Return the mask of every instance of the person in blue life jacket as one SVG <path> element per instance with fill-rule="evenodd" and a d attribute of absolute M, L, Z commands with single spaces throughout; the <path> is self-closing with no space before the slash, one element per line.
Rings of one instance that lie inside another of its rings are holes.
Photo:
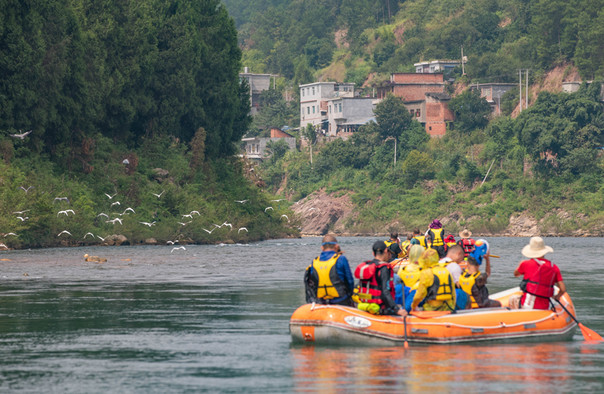
<path fill-rule="evenodd" d="M 323 237 L 321 254 L 315 258 L 306 270 L 304 277 L 306 296 L 307 303 L 332 304 L 336 304 L 350 306 L 354 306 L 351 296 L 354 288 L 354 281 L 347 258 L 342 254 L 339 245 L 335 236 L 328 234 Z"/>

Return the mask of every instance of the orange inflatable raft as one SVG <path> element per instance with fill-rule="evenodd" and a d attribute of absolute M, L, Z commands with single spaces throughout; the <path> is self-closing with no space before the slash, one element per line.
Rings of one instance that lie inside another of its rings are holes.
<path fill-rule="evenodd" d="M 490 341 L 516 342 L 523 341 L 533 341 L 537 342 L 571 340 L 577 324 L 560 305 L 556 305 L 555 310 L 529 310 L 511 309 L 507 307 L 510 296 L 522 293 L 518 287 L 512 289 L 491 295 L 490 298 L 499 300 L 504 307 L 465 310 L 454 313 L 444 312 L 415 312 L 406 317 L 373 315 L 355 308 L 335 305 L 306 304 L 298 308 L 293 314 L 290 321 L 290 331 L 294 342 L 335 345 L 348 344 L 361 345 L 402 345 L 405 340 L 405 330 L 408 343 L 454 343 Z M 574 306 L 567 293 L 560 300 L 570 313 L 575 314 Z"/>

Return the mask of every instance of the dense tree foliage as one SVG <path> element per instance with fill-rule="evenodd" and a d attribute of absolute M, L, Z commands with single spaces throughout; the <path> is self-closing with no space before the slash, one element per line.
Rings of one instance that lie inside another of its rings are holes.
<path fill-rule="evenodd" d="M 247 90 L 240 87 L 238 76 L 241 55 L 233 22 L 218 0 L 204 0 L 189 2 L 158 0 L 142 3 L 131 1 L 101 3 L 84 0 L 48 2 L 34 0 L 26 5 L 21 2 L 9 1 L 0 12 L 0 76 L 0 131 L 34 130 L 25 144 L 38 153 L 48 153 L 70 167 L 75 159 L 87 167 L 85 145 L 93 144 L 97 133 L 132 145 L 140 143 L 142 137 L 165 133 L 189 142 L 199 127 L 206 129 L 206 153 L 209 158 L 225 157 L 235 152 L 235 144 L 247 128 L 249 104 Z"/>
<path fill-rule="evenodd" d="M 369 66 L 371 71 L 388 72 L 411 71 L 415 62 L 432 59 L 460 59 L 461 46 L 469 59 L 466 70 L 470 78 L 485 82 L 514 82 L 519 68 L 529 68 L 538 73 L 560 62 L 575 62 L 584 80 L 604 77 L 604 52 L 600 44 L 604 41 L 604 0 L 579 0 L 572 2 L 541 0 L 537 1 L 515 0 L 478 0 L 446 1 L 418 0 L 398 2 L 392 0 L 306 1 L 269 0 L 250 2 L 238 0 L 224 0 L 226 7 L 235 15 L 240 33 L 240 39 L 246 51 L 251 51 L 255 54 L 246 58 L 254 70 L 278 73 L 290 79 L 294 77 L 296 67 L 303 63 L 312 72 L 320 70 L 333 59 L 336 37 L 347 44 L 339 49 L 347 52 L 346 73 L 351 76 L 360 71 L 356 68 Z"/>
<path fill-rule="evenodd" d="M 480 96 L 480 92 L 477 90 L 469 89 L 450 100 L 448 106 L 455 116 L 455 127 L 465 132 L 486 127 L 488 123 L 488 118 L 491 113 L 491 108 L 486 99 Z"/>

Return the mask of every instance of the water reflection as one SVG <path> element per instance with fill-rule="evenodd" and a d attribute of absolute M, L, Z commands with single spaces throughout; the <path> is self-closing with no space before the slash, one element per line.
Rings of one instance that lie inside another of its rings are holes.
<path fill-rule="evenodd" d="M 415 347 L 405 350 L 401 348 L 361 348 L 357 349 L 343 348 L 298 347 L 290 349 L 293 360 L 295 387 L 297 391 L 316 390 L 330 392 L 348 388 L 376 387 L 414 392 L 456 391 L 462 389 L 476 390 L 481 387 L 490 392 L 497 386 L 503 391 L 531 390 L 536 391 L 547 388 L 566 386 L 572 366 L 568 343 L 552 343 L 551 344 L 478 346 L 467 345 L 459 346 L 432 345 Z"/>

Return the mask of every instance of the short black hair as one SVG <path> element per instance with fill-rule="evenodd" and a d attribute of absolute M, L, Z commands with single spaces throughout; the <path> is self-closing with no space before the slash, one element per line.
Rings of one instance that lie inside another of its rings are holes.
<path fill-rule="evenodd" d="M 389 250 L 388 247 L 384 241 L 377 241 L 373 244 L 372 249 L 375 255 L 376 254 L 380 254 L 384 253 L 385 250 Z"/>
<path fill-rule="evenodd" d="M 467 263 L 471 265 L 478 266 L 480 265 L 476 259 L 472 256 L 468 256 L 467 259 Z"/>
<path fill-rule="evenodd" d="M 397 237 L 399 236 L 398 232 L 391 232 L 390 234 L 390 238 L 393 239 L 399 238 Z"/>

